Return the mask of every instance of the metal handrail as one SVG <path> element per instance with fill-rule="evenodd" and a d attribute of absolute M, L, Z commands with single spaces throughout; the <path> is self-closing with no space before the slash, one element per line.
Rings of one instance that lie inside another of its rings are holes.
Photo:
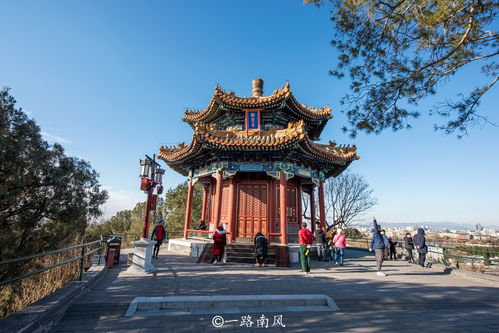
<path fill-rule="evenodd" d="M 101 242 L 101 240 L 97 240 L 97 241 L 90 242 L 85 244 L 78 245 L 66 248 L 48 251 L 28 256 L 24 257 L 11 259 L 2 261 L 1 260 L 0 265 L 25 260 L 47 255 L 52 254 L 58 253 L 77 248 L 94 244 L 98 242 Z"/>
<path fill-rule="evenodd" d="M 437 246 L 446 249 L 457 250 L 461 251 L 476 252 L 486 253 L 493 254 L 498 254 L 499 256 L 499 252 L 489 251 L 479 250 L 471 249 L 459 248 L 447 247 L 439 245 L 435 245 Z"/>
<path fill-rule="evenodd" d="M 443 259 L 443 263 L 445 266 L 449 266 L 447 261 L 447 257 L 459 258 L 471 260 L 481 260 L 485 263 L 495 262 L 499 262 L 499 259 L 489 258 L 491 257 L 485 258 L 458 255 L 447 253 L 446 250 L 450 250 L 468 252 L 478 252 L 487 254 L 488 257 L 491 254 L 499 254 L 499 252 L 491 251 L 475 250 L 471 249 L 459 248 L 447 247 L 438 245 L 434 245 L 434 246 L 442 249 L 442 252 L 430 250 L 428 252 L 442 255 Z"/>
<path fill-rule="evenodd" d="M 445 257 L 451 257 L 467 259 L 476 260 L 490 261 L 499 262 L 499 259 L 482 258 L 467 256 L 462 256 L 445 253 L 446 254 L 438 252 L 429 250 L 428 252 L 433 253 L 440 254 L 444 256 Z"/>
<path fill-rule="evenodd" d="M 0 262 L 0 265 L 23 261 L 29 259 L 35 258 L 66 251 L 73 249 L 81 248 L 82 250 L 81 255 L 40 269 L 27 273 L 21 275 L 8 280 L 0 281 L 0 286 L 23 279 L 30 276 L 49 270 L 53 268 L 58 267 L 77 260 L 80 260 L 79 279 L 81 282 L 83 273 L 83 262 L 84 258 L 98 251 L 99 251 L 99 266 L 102 253 L 102 248 L 103 238 L 101 234 L 101 239 L 96 241 L 90 242 L 61 249 L 53 250 L 19 258 L 10 259 L 6 260 Z M 85 246 L 88 246 L 99 243 L 99 247 L 89 252 L 85 252 Z"/>

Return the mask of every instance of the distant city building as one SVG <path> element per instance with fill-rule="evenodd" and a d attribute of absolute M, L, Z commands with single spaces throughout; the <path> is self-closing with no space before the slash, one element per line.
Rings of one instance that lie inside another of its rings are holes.
<path fill-rule="evenodd" d="M 481 224 L 479 223 L 477 223 L 476 226 L 476 231 L 483 231 L 483 228 Z"/>

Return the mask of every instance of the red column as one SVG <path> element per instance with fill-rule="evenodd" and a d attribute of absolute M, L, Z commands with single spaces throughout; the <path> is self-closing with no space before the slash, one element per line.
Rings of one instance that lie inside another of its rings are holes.
<path fill-rule="evenodd" d="M 207 185 L 203 185 L 203 194 L 202 205 L 201 220 L 205 222 L 208 226 L 208 224 L 206 220 L 207 205 L 208 195 L 208 187 Z"/>
<path fill-rule="evenodd" d="M 154 187 L 151 185 L 148 190 L 148 191 L 145 208 L 144 222 L 143 227 L 142 238 L 148 238 L 149 219 L 150 213 L 150 203 L 152 194 L 154 190 Z"/>
<path fill-rule="evenodd" d="M 209 205 L 208 209 L 209 217 L 208 215 L 209 220 L 209 224 L 208 225 L 214 224 L 214 217 L 215 205 L 214 201 L 215 195 L 215 189 L 216 185 L 212 177 L 210 177 L 209 201 Z"/>
<path fill-rule="evenodd" d="M 230 233 L 230 237 L 228 239 L 230 244 L 231 240 L 235 240 L 236 233 L 235 232 L 235 196 L 236 180 L 234 176 L 230 181 L 229 190 L 229 202 L 228 204 L 230 205 L 229 210 L 229 226 L 228 228 Z"/>
<path fill-rule="evenodd" d="M 298 179 L 297 182 L 297 221 L 299 226 L 301 226 L 302 222 L 302 196 L 301 179 Z"/>
<path fill-rule="evenodd" d="M 223 179 L 221 170 L 216 175 L 216 184 L 215 203 L 214 221 L 215 225 L 215 229 L 217 228 L 220 222 L 222 194 L 223 187 L 222 186 Z"/>
<path fill-rule="evenodd" d="M 188 182 L 188 188 L 186 204 L 185 222 L 184 231 L 184 238 L 187 238 L 187 228 L 188 230 L 191 223 L 192 210 L 193 192 L 193 181 L 191 177 Z"/>
<path fill-rule="evenodd" d="M 270 177 L 269 184 L 269 208 L 268 212 L 269 212 L 267 223 L 267 233 L 266 237 L 270 242 L 270 238 L 269 233 L 274 233 L 276 229 L 276 219 L 275 217 L 276 213 L 275 192 L 275 185 L 274 178 Z"/>
<path fill-rule="evenodd" d="M 326 222 L 326 217 L 324 199 L 324 184 L 322 180 L 321 180 L 319 184 L 319 185 L 318 192 L 319 190 L 318 196 L 319 196 L 320 224 L 322 229 L 325 230 Z"/>
<path fill-rule="evenodd" d="M 313 184 L 311 189 L 310 196 L 310 206 L 311 224 L 311 229 L 313 233 L 315 230 L 315 203 L 314 192 L 314 188 Z"/>
<path fill-rule="evenodd" d="M 287 184 L 286 177 L 285 173 L 281 171 L 280 174 L 280 187 L 279 191 L 280 197 L 280 218 L 281 240 L 281 244 L 286 245 L 287 243 L 287 209 L 286 200 Z"/>

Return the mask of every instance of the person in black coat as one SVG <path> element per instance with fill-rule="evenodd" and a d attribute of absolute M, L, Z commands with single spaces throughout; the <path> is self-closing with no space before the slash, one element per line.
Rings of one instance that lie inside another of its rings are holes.
<path fill-rule="evenodd" d="M 321 228 L 320 224 L 318 223 L 316 227 L 316 229 L 314 233 L 314 237 L 316 242 L 317 247 L 318 259 L 319 261 L 324 260 L 326 260 L 324 254 L 325 244 L 327 240 L 326 234 L 324 232 Z"/>
<path fill-rule="evenodd" d="M 266 259 L 268 256 L 268 244 L 267 240 L 264 235 L 260 232 L 259 232 L 255 235 L 254 240 L 254 255 L 256 259 L 256 263 L 255 266 L 260 267 L 264 267 Z"/>
<path fill-rule="evenodd" d="M 199 224 L 196 230 L 206 230 L 207 228 L 206 224 L 204 220 L 200 220 Z"/>
<path fill-rule="evenodd" d="M 390 236 L 388 239 L 389 241 L 390 259 L 391 261 L 393 257 L 394 260 L 397 260 L 396 246 L 398 242 L 393 240 Z"/>
<path fill-rule="evenodd" d="M 413 242 L 416 247 L 418 254 L 419 254 L 418 263 L 421 267 L 424 267 L 426 256 L 428 249 L 426 245 L 425 233 L 423 229 L 422 228 L 418 228 L 417 234 L 413 236 Z"/>
<path fill-rule="evenodd" d="M 405 237 L 404 238 L 404 247 L 408 253 L 408 255 L 407 259 L 409 263 L 414 263 L 413 253 L 414 245 L 412 237 L 410 233 L 406 233 Z"/>

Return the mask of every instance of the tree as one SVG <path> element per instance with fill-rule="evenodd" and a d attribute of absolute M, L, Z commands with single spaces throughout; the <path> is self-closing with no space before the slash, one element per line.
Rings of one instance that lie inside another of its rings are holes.
<path fill-rule="evenodd" d="M 119 211 L 104 224 L 105 226 L 104 231 L 103 229 L 105 235 L 124 235 L 128 234 L 132 224 L 132 216 L 133 214 L 131 210 L 125 210 L 123 211 Z"/>
<path fill-rule="evenodd" d="M 100 207 L 106 200 L 108 196 L 106 191 L 101 191 L 97 173 L 87 161 L 65 155 L 63 147 L 58 144 L 50 145 L 41 137 L 40 128 L 20 108 L 16 108 L 16 101 L 9 93 L 9 89 L 5 88 L 0 91 L 0 260 L 22 257 L 36 253 L 68 246 L 80 242 L 88 222 L 101 214 Z M 3 286 L 0 295 L 0 318 L 50 293 L 67 281 L 73 280 L 76 269 L 75 262 Z M 24 274 L 42 266 L 48 266 L 77 255 L 78 249 L 67 252 L 0 265 L 0 280 L 6 280 Z M 50 285 L 44 284 L 43 281 L 51 281 Z"/>
<path fill-rule="evenodd" d="M 493 0 L 462 0 L 458 1 L 442 0 L 415 1 L 403 0 L 391 1 L 371 0 L 305 0 L 304 3 L 313 3 L 320 7 L 327 3 L 331 4 L 331 19 L 337 28 L 331 43 L 339 52 L 337 68 L 329 73 L 341 79 L 347 72 L 351 80 L 350 91 L 342 100 L 350 126 L 342 128 L 353 137 L 360 131 L 378 133 L 387 128 L 395 130 L 410 128 L 409 119 L 418 117 L 421 112 L 408 110 L 422 99 L 437 92 L 439 87 L 465 66 L 475 63 L 482 64 L 482 72 L 487 83 L 477 87 L 465 97 L 461 92 L 459 101 L 448 100 L 430 109 L 429 113 L 451 118 L 446 123 L 434 125 L 436 130 L 443 130 L 447 135 L 457 131 L 459 138 L 472 126 L 489 122 L 486 116 L 477 113 L 481 98 L 498 80 L 498 66 L 495 61 L 498 54 L 499 36 L 493 29 L 497 24 L 496 19 L 498 4 Z"/>
<path fill-rule="evenodd" d="M 362 234 L 358 229 L 352 228 L 346 228 L 343 232 L 346 238 L 351 239 L 358 239 L 362 238 Z"/>
<path fill-rule="evenodd" d="M 176 236 L 183 234 L 184 227 L 187 196 L 188 185 L 187 182 L 183 182 L 176 187 L 168 189 L 165 195 L 164 205 L 160 211 L 166 222 L 166 227 L 169 234 Z M 195 183 L 194 188 L 193 196 L 192 217 L 191 219 L 194 223 L 201 218 L 202 194 L 202 187 Z M 193 226 L 197 228 L 197 225 Z"/>
<path fill-rule="evenodd" d="M 158 197 L 156 210 L 150 212 L 148 236 L 152 231 L 156 220 L 162 217 L 167 221 L 165 225 L 168 233 L 168 237 L 177 237 L 183 234 L 187 194 L 187 181 L 167 190 L 164 198 Z M 138 202 L 132 210 L 125 210 L 119 212 L 107 221 L 99 225 L 93 225 L 87 228 L 87 238 L 94 238 L 101 234 L 109 235 L 112 234 L 123 236 L 124 245 L 130 245 L 131 241 L 137 240 L 141 237 L 143 228 L 145 211 L 145 202 Z M 196 221 L 200 219 L 201 215 L 202 195 L 201 187 L 194 185 L 192 221 Z"/>
<path fill-rule="evenodd" d="M 329 227 L 341 226 L 346 227 L 359 220 L 360 216 L 369 209 L 373 207 L 377 203 L 377 199 L 372 197 L 373 190 L 369 188 L 368 184 L 364 178 L 357 174 L 343 173 L 335 178 L 329 178 L 325 183 L 325 204 L 327 212 L 332 211 L 333 215 L 332 223 Z"/>
<path fill-rule="evenodd" d="M 83 233 L 89 220 L 98 217 L 101 213 L 100 207 L 106 200 L 108 196 L 106 191 L 101 191 L 97 173 L 88 162 L 65 155 L 63 147 L 58 144 L 50 145 L 42 139 L 39 128 L 34 120 L 28 119 L 21 109 L 15 107 L 16 102 L 5 87 L 0 93 L 0 185 L 0 258 L 5 259 L 24 256 L 43 251 L 60 247 L 75 239 L 77 235 Z"/>

